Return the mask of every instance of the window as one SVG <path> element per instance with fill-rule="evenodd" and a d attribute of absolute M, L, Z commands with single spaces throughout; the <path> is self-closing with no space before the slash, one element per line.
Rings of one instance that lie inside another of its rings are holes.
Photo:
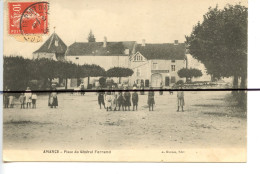
<path fill-rule="evenodd" d="M 171 65 L 171 71 L 175 71 L 175 65 Z"/>
<path fill-rule="evenodd" d="M 175 76 L 171 76 L 171 83 L 176 83 L 176 81 Z"/>
<path fill-rule="evenodd" d="M 139 54 L 138 54 L 134 57 L 134 61 L 143 61 L 143 56 Z"/>
<path fill-rule="evenodd" d="M 156 70 L 158 69 L 158 64 L 157 63 L 153 63 L 153 69 Z"/>
<path fill-rule="evenodd" d="M 138 68 L 137 67 L 136 76 L 141 76 L 141 70 Z"/>

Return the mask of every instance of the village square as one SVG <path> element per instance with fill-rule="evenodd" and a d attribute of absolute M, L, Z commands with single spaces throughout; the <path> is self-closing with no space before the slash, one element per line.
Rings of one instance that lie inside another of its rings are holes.
<path fill-rule="evenodd" d="M 167 151 L 176 148 L 199 148 L 203 149 L 212 148 L 231 148 L 246 149 L 247 143 L 247 94 L 245 90 L 247 86 L 247 7 L 240 4 L 231 5 L 226 3 L 225 8 L 212 7 L 206 9 L 201 21 L 195 21 L 191 30 L 181 36 L 185 40 L 173 39 L 171 41 L 151 42 L 143 36 L 153 28 L 145 29 L 136 40 L 128 39 L 128 34 L 138 33 L 138 29 L 125 31 L 125 36 L 119 39 L 110 38 L 106 36 L 116 31 L 103 29 L 103 34 L 94 24 L 84 33 L 84 37 L 81 41 L 66 42 L 67 38 L 58 34 L 64 26 L 52 25 L 47 36 L 37 48 L 30 50 L 30 56 L 19 54 L 5 54 L 3 58 L 4 68 L 3 82 L 4 86 L 3 101 L 3 149 L 7 151 L 11 149 L 20 150 L 61 150 L 69 154 L 74 149 L 93 149 L 97 151 L 151 149 L 161 148 Z M 176 30 L 167 30 L 170 36 Z M 80 32 L 75 30 L 67 32 L 75 33 Z M 160 38 L 160 32 L 154 38 Z M 242 157 L 246 156 L 242 151 Z"/>

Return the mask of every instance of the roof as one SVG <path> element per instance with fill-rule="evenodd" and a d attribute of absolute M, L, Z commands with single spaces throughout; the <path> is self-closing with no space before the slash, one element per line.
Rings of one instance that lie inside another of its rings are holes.
<path fill-rule="evenodd" d="M 135 50 L 136 48 L 136 52 L 140 52 L 145 58 L 149 60 L 152 59 L 172 60 L 184 60 L 185 58 L 185 54 L 186 50 L 185 45 L 184 43 L 179 43 L 181 44 L 176 45 L 172 43 L 165 43 L 161 44 L 145 44 L 145 46 L 142 46 L 142 44 L 137 44 Z"/>
<path fill-rule="evenodd" d="M 34 52 L 35 53 L 54 53 L 65 54 L 66 50 L 67 50 L 67 46 L 66 45 L 60 38 L 56 33 L 53 33 L 47 40 L 39 49 Z"/>
<path fill-rule="evenodd" d="M 117 55 L 115 56 L 124 55 L 126 54 L 124 53 L 126 49 L 129 49 L 129 53 L 133 48 L 135 43 L 135 41 L 128 41 L 126 42 L 107 42 L 107 46 L 105 47 L 103 47 L 103 42 L 76 42 L 69 46 L 66 55 L 69 56 L 94 56 L 92 55 L 99 56 L 110 56 Z"/>

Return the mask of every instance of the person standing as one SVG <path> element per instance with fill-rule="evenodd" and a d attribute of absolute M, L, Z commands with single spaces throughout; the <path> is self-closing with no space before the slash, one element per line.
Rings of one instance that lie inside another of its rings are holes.
<path fill-rule="evenodd" d="M 151 111 L 152 110 L 153 112 L 153 107 L 155 103 L 154 96 L 154 92 L 152 87 L 150 87 L 150 89 L 148 93 L 148 101 L 149 111 Z"/>
<path fill-rule="evenodd" d="M 184 109 L 183 108 L 185 103 L 184 102 L 184 91 L 177 91 L 177 100 L 178 108 L 177 112 L 179 112 L 179 108 L 181 107 L 182 108 L 182 112 L 184 112 Z M 179 87 L 179 89 L 183 89 L 181 84 Z"/>
<path fill-rule="evenodd" d="M 25 98 L 24 93 L 21 93 L 20 97 L 19 95 L 19 100 L 21 105 L 21 109 L 24 109 L 25 108 L 24 104 L 25 106 Z"/>
<path fill-rule="evenodd" d="M 81 82 L 80 87 L 81 92 L 81 96 L 84 96 L 85 95 L 84 88 L 84 84 L 85 83 Z"/>
<path fill-rule="evenodd" d="M 124 94 L 124 101 L 125 101 L 124 105 L 125 107 L 125 112 L 127 107 L 128 107 L 128 111 L 130 111 L 131 101 L 131 93 L 128 91 L 128 87 L 125 88 L 126 90 Z"/>
<path fill-rule="evenodd" d="M 137 111 L 138 103 L 138 99 L 139 101 L 138 95 L 136 91 L 134 91 L 134 93 L 132 95 L 133 111 L 136 109 Z M 136 90 L 136 88 L 133 89 Z"/>
<path fill-rule="evenodd" d="M 105 109 L 105 104 L 104 97 L 105 93 L 101 91 L 102 92 L 98 92 L 98 103 L 100 107 L 101 110 L 101 106 L 102 104 L 105 110 L 106 108 Z"/>
<path fill-rule="evenodd" d="M 30 107 L 31 109 L 31 105 L 32 99 L 31 100 L 32 95 L 31 91 L 29 87 L 28 86 L 25 92 L 25 98 L 26 108 Z"/>
<path fill-rule="evenodd" d="M 112 85 L 112 93 L 111 91 L 112 99 L 112 109 L 113 111 L 117 111 L 118 101 L 117 102 L 118 98 L 118 95 L 116 91 L 115 92 L 116 88 L 115 85 Z"/>
<path fill-rule="evenodd" d="M 36 93 L 32 93 L 32 108 L 33 108 L 37 109 L 36 108 L 37 94 Z"/>
<path fill-rule="evenodd" d="M 121 91 L 120 93 L 119 91 L 119 95 L 117 101 L 119 110 L 118 108 L 119 112 L 120 110 L 121 106 L 123 111 L 124 111 L 124 98 Z"/>
<path fill-rule="evenodd" d="M 160 95 L 163 95 L 163 83 L 161 81 L 160 88 L 160 93 L 159 91 Z"/>
<path fill-rule="evenodd" d="M 6 92 L 4 94 L 4 108 L 8 108 L 9 106 L 9 93 L 7 93 L 11 90 L 6 88 Z"/>
<path fill-rule="evenodd" d="M 55 109 L 58 105 L 58 100 L 57 93 L 56 89 L 57 90 L 55 86 L 51 88 L 52 90 L 50 94 L 49 95 L 49 105 L 52 109 L 54 107 Z"/>
<path fill-rule="evenodd" d="M 11 92 L 9 95 L 9 104 L 10 108 L 13 108 L 14 106 L 14 96 Z"/>
<path fill-rule="evenodd" d="M 109 109 L 112 110 L 112 96 L 110 91 L 108 91 L 105 96 L 105 105 L 108 112 Z"/>

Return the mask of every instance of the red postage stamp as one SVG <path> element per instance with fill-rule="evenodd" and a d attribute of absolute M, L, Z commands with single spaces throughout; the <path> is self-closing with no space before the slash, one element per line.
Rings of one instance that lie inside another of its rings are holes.
<path fill-rule="evenodd" d="M 36 34 L 47 34 L 48 32 L 48 2 L 41 1 L 39 2 L 9 2 L 8 4 L 9 16 L 9 34 L 13 35 L 14 34 L 21 34 L 25 35 Z"/>

